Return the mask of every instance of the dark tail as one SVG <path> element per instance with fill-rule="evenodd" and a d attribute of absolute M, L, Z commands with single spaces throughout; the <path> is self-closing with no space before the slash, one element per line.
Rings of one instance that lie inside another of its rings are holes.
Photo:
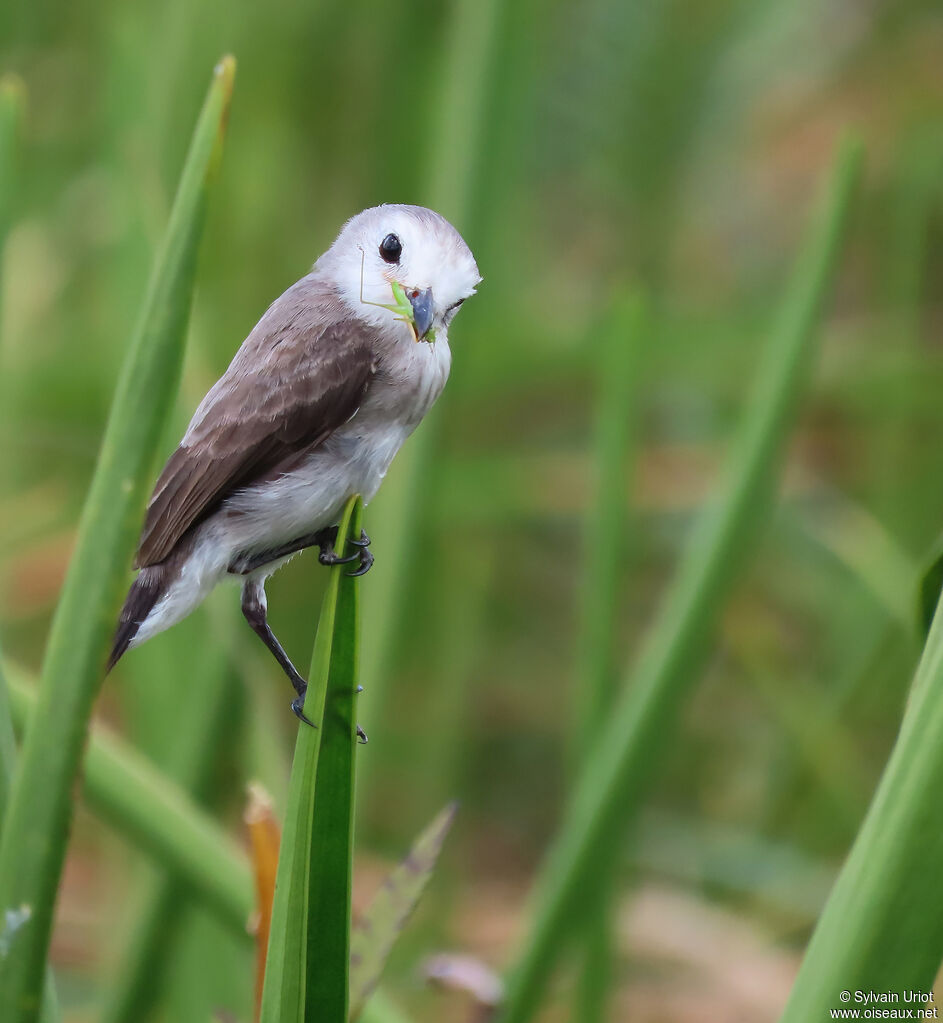
<path fill-rule="evenodd" d="M 129 647 L 137 632 L 167 588 L 168 574 L 165 564 L 161 563 L 142 569 L 130 589 L 121 611 L 111 653 L 106 668 L 106 674 L 110 672 Z"/>

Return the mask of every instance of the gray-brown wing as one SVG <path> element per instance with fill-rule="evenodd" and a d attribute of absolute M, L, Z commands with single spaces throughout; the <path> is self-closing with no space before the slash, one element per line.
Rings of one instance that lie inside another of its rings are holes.
<path fill-rule="evenodd" d="M 151 499 L 135 563 L 137 569 L 163 561 L 189 528 L 211 513 L 226 497 L 277 470 L 279 465 L 296 452 L 318 445 L 356 412 L 374 371 L 372 339 L 367 330 L 341 321 L 322 327 L 297 323 L 289 338 L 284 330 L 249 338 L 229 369 L 205 398 L 184 438 L 162 472 Z"/>

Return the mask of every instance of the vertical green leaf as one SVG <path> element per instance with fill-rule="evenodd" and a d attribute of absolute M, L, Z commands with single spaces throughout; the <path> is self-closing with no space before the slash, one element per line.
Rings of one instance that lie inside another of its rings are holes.
<path fill-rule="evenodd" d="M 614 303 L 599 340 L 599 376 L 595 438 L 595 499 L 588 521 L 584 546 L 586 557 L 577 686 L 582 702 L 580 709 L 580 761 L 589 756 L 616 695 L 615 639 L 618 629 L 620 585 L 623 578 L 626 531 L 628 462 L 637 410 L 633 406 L 638 389 L 637 372 L 648 321 L 641 295 L 631 294 Z M 614 863 L 596 873 L 586 895 L 583 957 L 573 1016 L 580 1023 L 601 1023 L 605 1015 L 613 954 L 611 896 L 617 873 Z"/>
<path fill-rule="evenodd" d="M 181 926 L 186 920 L 185 908 L 191 900 L 192 891 L 175 872 L 166 869 L 158 878 L 148 878 L 141 898 L 136 901 L 138 911 L 131 933 L 125 936 L 123 956 L 112 982 L 108 1000 L 100 1013 L 101 1023 L 135 1023 L 153 1008 L 154 1001 L 160 996 L 168 960 L 175 945 L 180 945 Z M 187 677 L 185 691 L 177 692 L 173 744 L 169 746 L 166 767 L 167 776 L 201 804 L 211 795 L 210 787 L 232 716 L 231 686 L 233 681 L 227 651 L 230 644 L 223 642 L 207 648 L 196 664 L 194 674 L 200 680 L 197 686 Z M 222 638 L 228 639 L 232 629 L 227 629 Z"/>
<path fill-rule="evenodd" d="M 55 899 L 68 839 L 72 785 L 79 768 L 82 746 L 92 705 L 102 678 L 106 647 L 111 636 L 160 435 L 171 408 L 179 376 L 209 185 L 219 162 L 235 67 L 233 58 L 220 62 L 195 130 L 168 227 L 131 345 L 125 360 L 79 530 L 78 541 L 53 622 L 44 660 L 37 712 L 25 738 L 21 762 L 0 841 L 0 913 L 25 907 L 30 917 L 16 933 L 0 963 L 0 1017 L 7 1023 L 26 1023 L 36 1018 Z"/>
<path fill-rule="evenodd" d="M 5 813 L 15 771 L 16 757 L 15 735 L 10 701 L 6 678 L 3 670 L 2 651 L 0 651 L 0 822 Z M 51 969 L 47 969 L 40 1018 L 42 1023 L 55 1023 L 59 1019 L 58 1002 Z M 5 921 L 0 921 L 0 935 L 4 933 Z"/>
<path fill-rule="evenodd" d="M 652 763 L 664 744 L 701 661 L 715 618 L 743 560 L 747 545 L 766 513 L 772 494 L 775 468 L 794 416 L 806 376 L 814 328 L 838 258 L 853 187 L 860 162 L 859 146 L 847 142 L 840 151 L 832 174 L 826 202 L 800 258 L 771 338 L 752 406 L 743 423 L 720 500 L 704 513 L 693 535 L 674 584 L 629 685 L 620 698 L 583 771 L 560 832 L 544 866 L 537 891 L 536 912 L 518 966 L 511 974 L 507 1004 L 500 1016 L 501 1023 L 521 1023 L 532 1018 L 570 929 L 568 920 L 578 907 L 583 878 L 601 853 L 636 812 L 652 774 Z"/>
<path fill-rule="evenodd" d="M 4 75 L 0 80 L 0 253 L 2 251 L 13 213 L 22 126 L 26 101 L 25 88 L 19 78 L 13 75 Z"/>
<path fill-rule="evenodd" d="M 408 590 L 416 563 L 423 526 L 423 509 L 441 412 L 435 409 L 399 453 L 373 505 L 371 532 L 376 548 L 384 552 L 373 571 L 364 602 L 371 625 L 364 647 L 363 678 L 369 694 L 363 708 L 368 733 L 372 722 L 381 720 L 387 692 L 385 676 L 407 608 L 399 596 Z M 468 215 L 478 157 L 476 143 L 482 128 L 487 76 L 500 10 L 497 0 L 456 0 L 451 6 L 448 38 L 442 53 L 442 90 L 436 90 L 437 100 L 430 132 L 433 142 L 421 200 L 460 226 Z M 364 776 L 381 765 L 375 757 L 373 767 L 367 766 Z"/>
<path fill-rule="evenodd" d="M 354 725 L 353 706 L 357 678 L 358 580 L 346 575 L 346 565 L 332 568 L 324 597 L 313 654 L 304 711 L 315 726 L 300 725 L 295 748 L 277 876 L 261 1011 L 261 1023 L 298 1023 L 315 1019 L 330 1023 L 346 1023 L 348 991 Z M 361 510 L 359 498 L 347 504 L 338 529 L 338 550 L 348 536 L 359 537 Z"/>
<path fill-rule="evenodd" d="M 252 944 L 245 927 L 254 906 L 251 872 L 245 854 L 225 830 L 194 803 L 191 798 L 150 761 L 108 729 L 96 724 L 90 729 L 85 752 L 83 794 L 91 809 L 157 863 L 178 876 L 217 918 Z M 35 714 L 36 698 L 31 687 L 8 666 L 14 725 L 21 731 Z"/>
<path fill-rule="evenodd" d="M 321 750 L 317 763 L 309 860 L 309 882 L 305 1023 L 333 1020 L 343 1023 L 348 1019 L 355 750 L 357 739 L 354 707 L 359 675 L 359 636 L 360 632 L 359 581 L 342 573 L 338 588 L 336 620 L 321 725 Z M 358 499 L 351 512 L 348 535 L 356 539 L 361 535 L 362 505 Z"/>
<path fill-rule="evenodd" d="M 940 788 L 943 784 L 943 605 L 940 601 L 916 674 L 911 697 L 897 740 L 866 817 L 816 927 L 782 1019 L 783 1023 L 803 1023 L 807 1020 L 828 1018 L 830 1009 L 843 1009 L 842 991 L 930 991 L 943 958 L 943 893 L 938 882 L 943 864 L 943 832 L 938 825 Z"/>

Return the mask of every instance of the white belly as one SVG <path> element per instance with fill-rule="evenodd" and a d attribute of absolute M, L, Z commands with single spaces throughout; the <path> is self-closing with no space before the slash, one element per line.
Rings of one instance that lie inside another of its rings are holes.
<path fill-rule="evenodd" d="M 387 360 L 361 409 L 294 471 L 264 484 L 246 489 L 226 501 L 219 516 L 232 552 L 261 550 L 282 544 L 336 523 L 348 498 L 359 493 L 367 504 L 375 495 L 397 451 L 439 396 L 448 376 L 451 358 L 446 338 L 431 346 L 408 341 L 396 350 L 396 360 Z"/>

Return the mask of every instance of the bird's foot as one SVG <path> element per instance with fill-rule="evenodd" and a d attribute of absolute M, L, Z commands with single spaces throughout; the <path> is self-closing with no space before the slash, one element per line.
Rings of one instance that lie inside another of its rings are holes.
<path fill-rule="evenodd" d="M 358 549 L 349 556 L 339 556 L 334 547 L 337 531 L 336 527 L 331 527 L 319 533 L 319 562 L 323 565 L 329 566 L 359 562 L 357 569 L 346 574 L 352 577 L 363 576 L 373 564 L 375 559 L 368 550 L 371 540 L 362 529 L 359 539 L 348 538 L 347 543 Z"/>
<path fill-rule="evenodd" d="M 319 533 L 316 541 L 319 548 L 318 560 L 322 565 L 329 566 L 352 563 L 360 557 L 356 552 L 349 556 L 343 557 L 337 554 L 335 547 L 337 536 L 337 527 L 327 527 Z"/>
<path fill-rule="evenodd" d="M 362 727 L 358 724 L 356 727 L 356 733 L 359 744 L 367 744 L 368 738 Z"/>

